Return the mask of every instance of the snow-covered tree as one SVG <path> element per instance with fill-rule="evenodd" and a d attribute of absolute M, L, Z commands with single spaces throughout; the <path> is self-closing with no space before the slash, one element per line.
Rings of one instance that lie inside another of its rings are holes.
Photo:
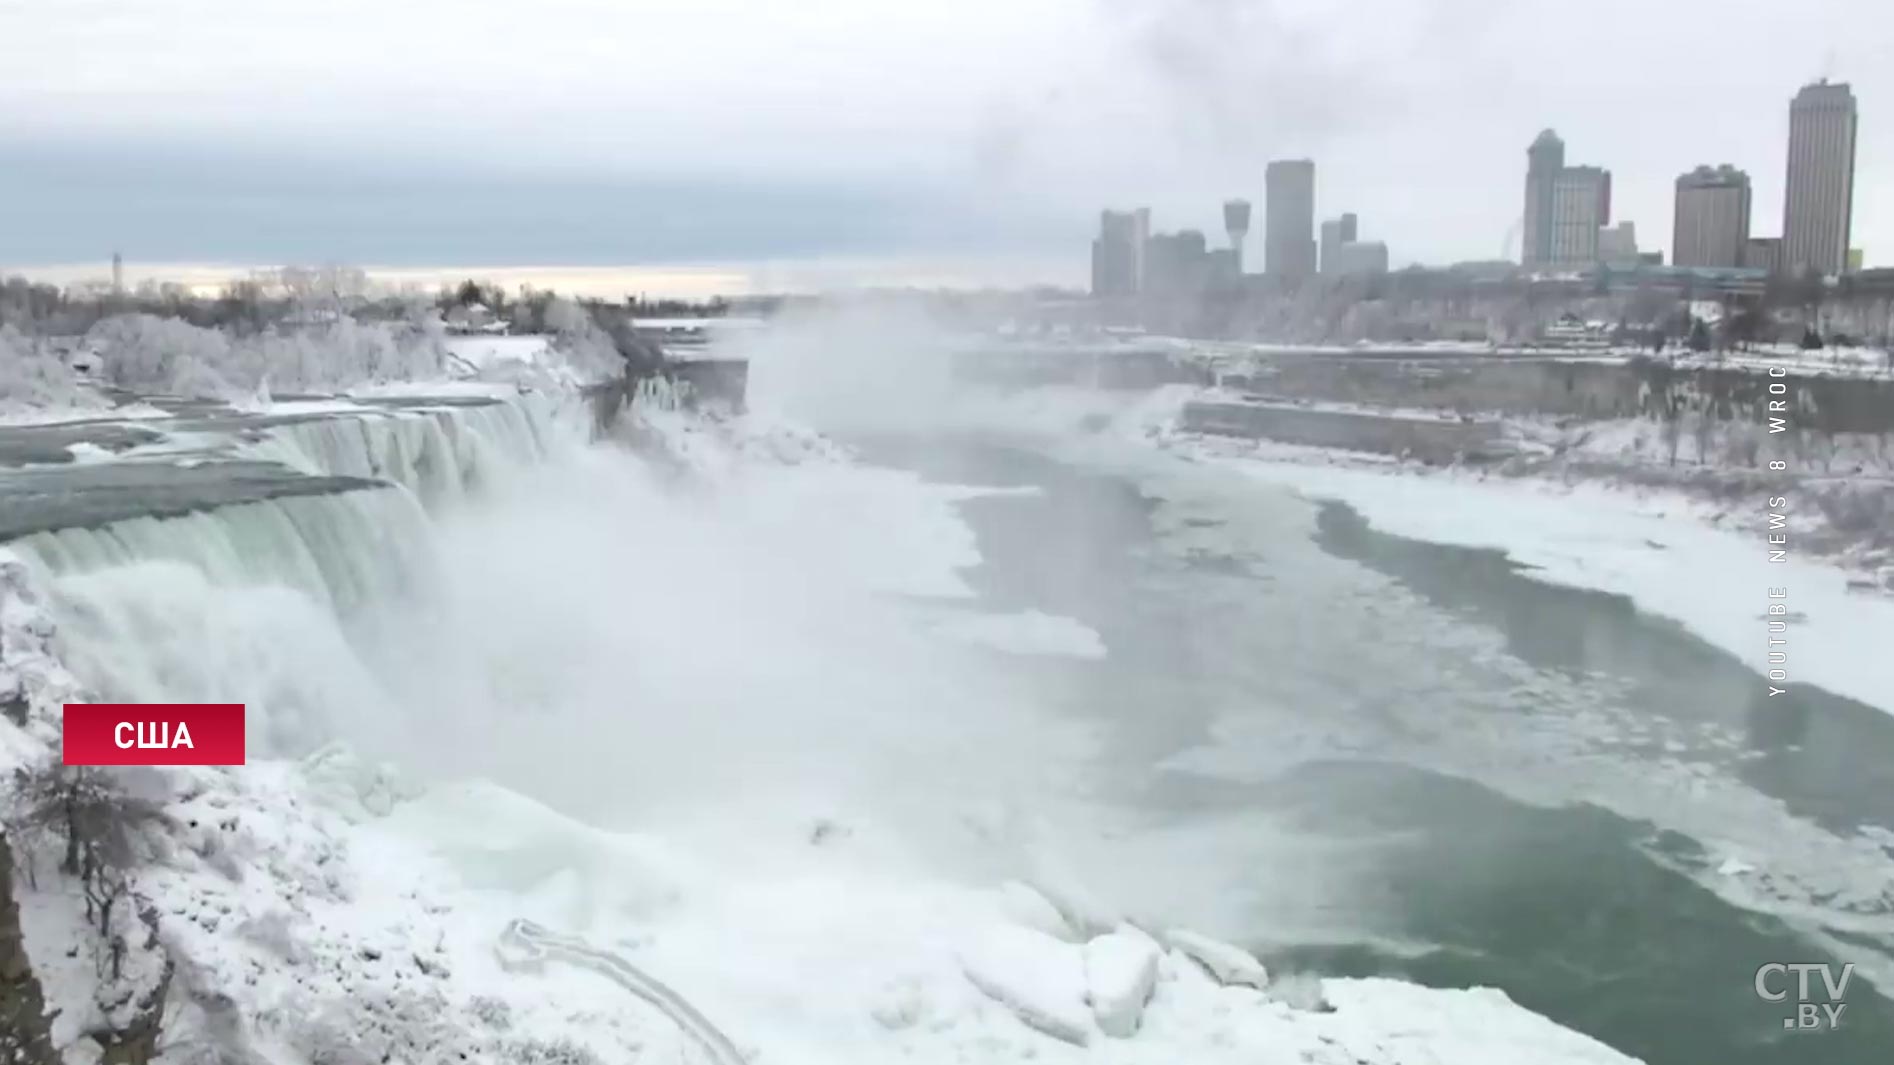
<path fill-rule="evenodd" d="M 95 394 L 83 388 L 81 380 L 62 356 L 43 341 L 24 336 L 11 325 L 0 325 L 0 413 L 33 408 L 87 406 L 102 406 L 104 401 Z"/>
<path fill-rule="evenodd" d="M 145 314 L 112 316 L 97 323 L 86 335 L 86 341 L 104 359 L 104 376 L 113 384 L 128 390 L 220 398 L 228 392 L 227 378 L 219 370 L 231 364 L 231 340 L 220 331 L 200 328 L 178 319 Z"/>
<path fill-rule="evenodd" d="M 562 297 L 555 297 L 547 304 L 544 314 L 545 325 L 556 337 L 556 346 L 578 373 L 593 379 L 615 378 L 622 375 L 623 361 L 612 338 L 598 326 L 590 313 L 575 301 Z"/>

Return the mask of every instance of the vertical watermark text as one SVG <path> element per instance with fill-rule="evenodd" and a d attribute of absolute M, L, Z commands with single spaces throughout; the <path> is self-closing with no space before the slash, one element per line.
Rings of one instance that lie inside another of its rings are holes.
<path fill-rule="evenodd" d="M 1768 633 L 1766 675 L 1768 683 L 1768 695 L 1772 698 L 1786 693 L 1789 680 L 1788 635 L 1789 613 L 1787 585 L 1771 580 L 1767 588 L 1768 601 L 1765 615 Z M 1768 559 L 1771 564 L 1785 564 L 1789 557 L 1789 498 L 1786 489 L 1767 497 Z M 1789 412 L 1787 367 L 1772 364 L 1769 368 L 1767 411 L 1769 435 L 1787 432 L 1787 416 Z M 1774 458 L 1769 461 L 1768 467 L 1771 472 L 1787 472 L 1789 463 L 1784 459 Z"/>

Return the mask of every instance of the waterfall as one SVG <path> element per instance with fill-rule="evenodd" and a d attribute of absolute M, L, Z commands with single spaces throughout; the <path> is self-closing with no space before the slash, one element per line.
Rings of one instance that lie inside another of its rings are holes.
<path fill-rule="evenodd" d="M 140 516 L 34 532 L 3 545 L 25 564 L 51 605 L 61 657 L 95 699 L 114 701 L 242 701 L 250 707 L 252 756 L 302 753 L 340 734 L 368 736 L 393 709 L 368 663 L 389 607 L 399 603 L 423 612 L 436 589 L 435 519 L 507 477 L 516 477 L 587 441 L 586 410 L 576 402 L 534 393 L 502 400 L 343 410 L 240 422 L 229 463 L 196 468 L 213 483 L 218 470 L 247 470 L 261 462 L 349 487 L 299 495 L 292 479 L 280 494 L 163 516 Z"/>
<path fill-rule="evenodd" d="M 1047 738 L 996 756 L 1024 727 L 1010 691 L 914 621 L 964 558 L 953 493 L 906 475 L 857 467 L 797 434 L 687 419 L 656 391 L 637 397 L 640 430 L 665 461 L 596 441 L 586 404 L 525 395 L 498 403 L 303 410 L 222 422 L 225 444 L 203 460 L 203 429 L 184 429 L 193 453 L 97 464 L 94 468 L 267 463 L 284 478 L 334 479 L 342 490 L 246 499 L 177 516 L 128 518 L 31 534 L 6 545 L 29 569 L 56 629 L 57 658 L 94 701 L 244 703 L 251 759 L 298 758 L 334 741 L 421 778 L 492 780 L 580 817 L 649 819 L 669 811 L 783 822 L 792 840 L 810 817 L 845 808 L 888 816 L 897 803 L 920 810 L 934 793 L 991 794 L 997 779 L 1039 775 Z M 56 731 L 54 684 L 35 700 Z M 787 464 L 763 477 L 752 463 Z"/>

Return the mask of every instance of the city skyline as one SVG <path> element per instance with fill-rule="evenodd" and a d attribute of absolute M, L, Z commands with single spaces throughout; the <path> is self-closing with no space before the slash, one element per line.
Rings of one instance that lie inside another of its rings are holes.
<path fill-rule="evenodd" d="M 1858 105 L 1850 84 L 1822 78 L 1801 87 L 1791 99 L 1781 237 L 1753 236 L 1754 198 L 1750 173 L 1730 164 L 1699 165 L 1674 179 L 1669 265 L 1694 268 L 1757 269 L 1779 274 L 1817 273 L 1828 277 L 1864 269 L 1864 250 L 1852 240 L 1858 137 Z M 1497 261 L 1514 262 L 1527 271 L 1566 271 L 1666 263 L 1665 252 L 1639 248 L 1635 219 L 1613 217 L 1613 171 L 1601 166 L 1568 164 L 1566 142 L 1549 126 L 1528 145 L 1522 211 Z M 1317 162 L 1307 158 L 1271 160 L 1265 170 L 1266 259 L 1262 276 L 1293 283 L 1315 275 L 1384 272 L 1392 265 L 1385 241 L 1358 242 L 1358 215 L 1351 210 L 1317 223 Z M 1101 285 L 1097 262 L 1101 243 L 1110 241 L 1113 212 L 1107 211 L 1100 241 L 1094 241 L 1093 295 L 1128 295 L 1141 290 L 1142 277 L 1126 285 Z M 1227 256 L 1226 266 L 1203 275 L 1241 277 L 1240 236 L 1232 229 L 1233 250 L 1211 254 Z M 1206 254 L 1200 233 L 1182 230 L 1195 239 L 1195 258 Z"/>
<path fill-rule="evenodd" d="M 897 15 L 845 0 L 838 15 L 767 11 L 732 22 L 713 4 L 631 11 L 579 0 L 550 0 L 533 20 L 491 0 L 466 0 L 449 20 L 355 0 L 322 7 L 195 0 L 165 14 L 125 0 L 0 7 L 0 270 L 92 263 L 100 278 L 115 247 L 133 264 L 352 262 L 416 268 L 564 267 L 840 259 L 952 263 L 964 280 L 1013 275 L 1012 263 L 1053 263 L 1044 280 L 1083 284 L 1086 264 L 1068 250 L 1093 230 L 1092 204 L 1147 204 L 1171 225 L 1216 232 L 1218 203 L 1233 194 L 1260 201 L 1270 158 L 1316 158 L 1323 172 L 1317 216 L 1359 210 L 1404 263 L 1496 258 L 1517 215 L 1517 154 L 1535 131 L 1553 124 L 1586 160 L 1614 170 L 1613 209 L 1668 252 L 1674 176 L 1702 162 L 1728 161 L 1751 173 L 1757 206 L 1783 203 L 1789 95 L 1822 74 L 1851 82 L 1861 103 L 1854 234 L 1872 264 L 1894 261 L 1894 205 L 1869 194 L 1894 180 L 1893 30 L 1869 0 L 1815 0 L 1780 26 L 1761 2 L 1685 0 L 1656 7 L 1602 0 L 1592 17 L 1562 28 L 1562 48 L 1612 61 L 1555 71 L 1533 46 L 1559 9 L 1547 1 L 1433 0 L 1349 10 L 1197 0 L 1053 0 L 1023 10 L 991 0 L 917 0 Z M 533 93 L 496 96 L 484 70 L 540 68 Z M 374 62 L 370 38 L 411 42 L 400 76 Z M 1706 33 L 1713 44 L 1679 65 L 1673 41 L 1683 31 Z M 148 42 L 181 24 L 216 27 L 153 50 Z M 629 64 L 611 40 L 665 41 Z M 980 91 L 968 93 L 962 56 L 981 55 Z"/>

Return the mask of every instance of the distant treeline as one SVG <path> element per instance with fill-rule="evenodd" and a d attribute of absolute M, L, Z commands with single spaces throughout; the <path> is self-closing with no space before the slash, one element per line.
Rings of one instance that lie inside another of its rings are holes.
<path fill-rule="evenodd" d="M 110 316 L 141 313 L 180 319 L 198 327 L 221 329 L 240 334 L 287 323 L 308 324 L 342 312 L 359 322 L 411 321 L 430 308 L 457 317 L 474 308 L 518 334 L 549 331 L 546 312 L 557 296 L 554 291 L 523 286 L 511 291 L 496 283 L 470 279 L 432 291 L 378 292 L 368 285 L 360 271 L 332 269 L 283 270 L 264 280 L 233 280 L 210 294 L 182 284 L 148 282 L 122 292 L 102 291 L 96 286 L 65 288 L 16 276 L 0 279 L 0 323 L 30 335 L 79 335 Z M 779 297 L 713 298 L 702 301 L 655 299 L 633 294 L 618 301 L 583 297 L 575 301 L 602 318 L 769 316 L 784 302 Z"/>

